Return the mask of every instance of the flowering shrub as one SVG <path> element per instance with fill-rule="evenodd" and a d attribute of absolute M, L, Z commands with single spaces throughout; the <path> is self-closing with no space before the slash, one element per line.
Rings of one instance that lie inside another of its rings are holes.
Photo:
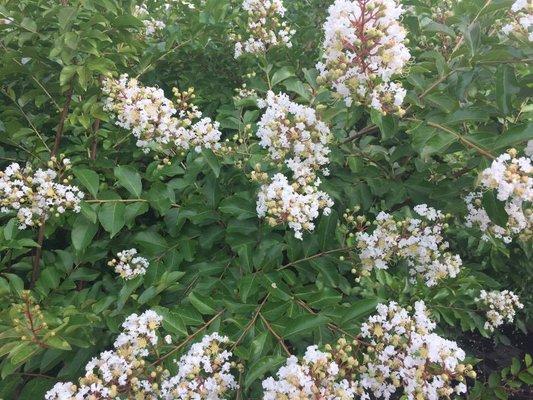
<path fill-rule="evenodd" d="M 0 0 L 0 398 L 28 400 L 180 399 L 481 400 L 526 398 L 533 382 L 531 348 L 533 248 L 533 133 L 531 99 L 531 1 L 383 0 L 132 0 Z"/>

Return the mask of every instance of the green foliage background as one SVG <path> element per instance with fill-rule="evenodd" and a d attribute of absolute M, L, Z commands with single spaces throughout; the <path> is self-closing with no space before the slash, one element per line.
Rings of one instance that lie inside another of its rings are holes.
<path fill-rule="evenodd" d="M 245 363 L 240 398 L 259 398 L 261 377 L 274 372 L 286 358 L 281 341 L 296 355 L 309 344 L 330 342 L 345 332 L 355 333 L 378 302 L 394 300 L 407 306 L 422 298 L 428 305 L 444 336 L 458 340 L 472 357 L 487 359 L 479 365 L 481 373 L 470 399 L 506 398 L 513 388 L 532 381 L 532 373 L 515 366 L 488 379 L 488 373 L 511 360 L 495 361 L 487 354 L 506 345 L 510 355 L 520 356 L 531 321 L 533 253 L 531 243 L 482 242 L 478 231 L 462 226 L 466 209 L 462 197 L 475 186 L 478 173 L 509 146 L 522 150 L 526 141 L 533 138 L 531 48 L 529 43 L 501 39 L 495 26 L 513 2 L 476 0 L 445 4 L 436 0 L 404 1 L 408 10 L 402 22 L 409 32 L 412 61 L 402 81 L 408 90 L 406 117 L 381 116 L 361 107 L 348 108 L 316 84 L 314 66 L 319 56 L 323 22 L 330 2 L 319 0 L 287 1 L 289 23 L 296 31 L 293 49 L 274 49 L 263 59 L 234 59 L 229 33 L 242 31 L 244 15 L 237 0 L 196 1 L 196 10 L 176 4 L 164 12 L 159 1 L 146 2 L 153 14 L 164 16 L 167 26 L 161 36 L 150 41 L 138 38 L 143 23 L 132 15 L 133 0 L 0 0 L 0 18 L 12 18 L 14 23 L 0 26 L 0 160 L 3 168 L 12 161 L 45 167 L 58 131 L 63 130 L 59 150 L 73 161 L 75 181 L 87 194 L 81 213 L 47 221 L 38 276 L 32 291 L 55 335 L 42 344 L 21 340 L 13 325 L 22 290 L 31 288 L 32 263 L 39 236 L 36 230 L 19 231 L 11 215 L 0 216 L 0 398 L 37 399 L 58 380 L 76 379 L 89 359 L 110 345 L 127 315 L 151 308 L 165 316 L 163 327 L 181 342 L 190 342 L 197 331 L 216 329 L 240 342 L 235 354 Z M 258 219 L 255 210 L 256 187 L 247 176 L 258 162 L 269 168 L 253 134 L 261 114 L 252 100 L 234 100 L 235 89 L 245 83 L 263 96 L 268 89 L 286 92 L 301 103 L 313 105 L 333 129 L 331 175 L 322 186 L 336 201 L 333 213 L 319 219 L 316 231 L 299 242 L 283 225 L 273 229 Z M 159 85 L 170 97 L 171 87 L 195 87 L 199 108 L 220 123 L 224 137 L 237 151 L 227 156 L 191 152 L 159 170 L 157 161 L 138 150 L 130 133 L 115 126 L 101 108 L 101 77 L 123 73 L 138 77 L 144 85 Z M 461 275 L 433 288 L 409 284 L 407 270 L 401 265 L 356 281 L 350 270 L 359 262 L 340 219 L 345 209 L 358 205 L 371 221 L 380 210 L 409 214 L 413 205 L 426 203 L 454 216 L 446 237 L 465 263 Z M 525 305 L 514 326 L 489 338 L 474 299 L 481 289 L 513 289 Z M 121 281 L 106 263 L 118 251 L 135 246 L 151 263 L 146 276 L 127 282 Z M 451 15 L 438 14 L 436 6 L 449 8 Z"/>

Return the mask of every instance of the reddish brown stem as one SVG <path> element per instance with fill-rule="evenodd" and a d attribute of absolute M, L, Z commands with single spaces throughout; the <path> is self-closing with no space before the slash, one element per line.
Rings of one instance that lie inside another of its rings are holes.
<path fill-rule="evenodd" d="M 97 132 L 99 128 L 100 124 L 100 119 L 96 119 L 93 124 L 92 127 L 93 135 L 91 149 L 90 153 L 90 157 L 91 161 L 96 159 L 97 149 L 97 145 L 98 141 Z"/>
<path fill-rule="evenodd" d="M 51 153 L 51 156 L 56 156 L 60 145 L 64 129 L 65 122 L 67 117 L 72 98 L 73 86 L 71 82 L 66 94 L 66 100 L 60 115 L 60 118 L 55 137 L 54 146 Z"/>

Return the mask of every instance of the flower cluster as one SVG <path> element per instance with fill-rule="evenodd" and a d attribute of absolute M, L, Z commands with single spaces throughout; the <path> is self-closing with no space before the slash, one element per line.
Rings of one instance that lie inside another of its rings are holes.
<path fill-rule="evenodd" d="M 249 37 L 243 41 L 240 36 L 236 38 L 235 49 L 235 58 L 240 57 L 243 53 L 258 54 L 266 52 L 273 46 L 283 45 L 291 49 L 291 38 L 294 33 L 284 20 L 286 10 L 283 4 L 282 0 L 244 0 L 242 6 L 248 15 L 247 29 Z"/>
<path fill-rule="evenodd" d="M 329 14 L 324 26 L 325 38 L 323 45 L 324 53 L 323 60 L 316 65 L 320 73 L 319 82 L 330 84 L 339 97 L 343 98 L 347 106 L 353 104 L 366 104 L 383 113 L 394 113 L 403 114 L 402 105 L 406 92 L 399 83 L 389 82 L 392 76 L 401 72 L 410 57 L 409 51 L 404 44 L 406 34 L 404 28 L 397 22 L 403 11 L 397 0 L 337 0 L 329 8 Z"/>
<path fill-rule="evenodd" d="M 453 341 L 447 340 L 434 333 L 435 323 L 429 319 L 424 302 L 420 301 L 415 303 L 415 311 L 412 316 L 403 308 L 391 301 L 388 305 L 380 304 L 377 308 L 377 313 L 369 318 L 361 327 L 361 336 L 371 344 L 363 358 L 364 362 L 359 383 L 376 398 L 388 399 L 402 387 L 406 400 L 450 398 L 454 394 L 466 393 L 465 376 L 476 377 L 472 367 L 461 363 L 465 357 L 465 352 Z"/>
<path fill-rule="evenodd" d="M 294 355 L 288 358 L 285 365 L 280 368 L 276 374 L 277 379 L 270 377 L 262 382 L 263 390 L 263 400 L 297 400 L 304 399 L 349 400 L 358 398 L 364 392 L 352 378 L 359 362 L 351 355 L 352 347 L 342 337 L 335 349 L 328 346 L 325 352 L 318 350 L 318 346 L 314 345 L 308 347 L 304 356 L 300 361 Z"/>
<path fill-rule="evenodd" d="M 116 125 L 131 131 L 137 139 L 137 145 L 147 154 L 150 150 L 165 151 L 187 150 L 193 148 L 199 152 L 203 148 L 218 149 L 221 134 L 218 129 L 219 124 L 206 117 L 202 118 L 202 113 L 190 101 L 195 98 L 193 88 L 180 93 L 175 87 L 173 91 L 178 100 L 174 102 L 166 98 L 161 88 L 141 86 L 135 78 L 129 79 L 125 73 L 118 80 L 106 79 L 103 85 L 103 92 L 107 97 L 103 108 L 112 113 L 116 119 Z"/>
<path fill-rule="evenodd" d="M 294 178 L 299 184 L 304 185 L 311 183 L 316 180 L 316 172 L 321 171 L 323 175 L 328 175 L 328 169 L 323 167 L 329 163 L 328 155 L 331 151 L 328 147 L 331 134 L 328 126 L 317 118 L 316 112 L 313 108 L 301 105 L 290 100 L 288 95 L 283 93 L 276 95 L 270 90 L 265 100 L 258 100 L 259 107 L 266 109 L 259 122 L 257 135 L 260 140 L 260 145 L 268 150 L 270 158 L 276 163 L 282 161 L 288 166 Z"/>
<path fill-rule="evenodd" d="M 269 91 L 265 100 L 258 100 L 258 106 L 266 109 L 258 124 L 257 136 L 260 140 L 260 145 L 268 150 L 270 160 L 281 167 L 285 165 L 291 173 L 292 183 L 283 173 L 276 173 L 269 182 L 267 174 L 254 174 L 253 179 L 267 181 L 261 187 L 257 203 L 257 212 L 260 217 L 267 216 L 268 221 L 272 226 L 287 222 L 297 238 L 302 238 L 302 230 L 312 231 L 314 227 L 313 220 L 318 217 L 320 209 L 327 215 L 333 203 L 327 193 L 319 190 L 320 180 L 317 174 L 328 175 L 330 171 L 325 167 L 329 162 L 329 151 L 330 131 L 326 124 L 319 120 L 314 109 L 291 101 L 284 92 L 277 95 Z"/>
<path fill-rule="evenodd" d="M 114 343 L 114 349 L 102 353 L 87 364 L 85 376 L 79 379 L 79 385 L 68 382 L 59 382 L 44 395 L 46 400 L 125 399 L 162 400 L 175 400 L 220 399 L 225 397 L 229 391 L 238 387 L 235 378 L 229 369 L 235 365 L 228 359 L 233 355 L 222 348 L 229 340 L 215 333 L 203 338 L 200 343 L 193 344 L 189 352 L 177 362 L 178 369 L 175 377 L 156 362 L 149 362 L 148 357 L 156 357 L 159 353 L 155 351 L 158 344 L 157 330 L 164 319 L 151 309 L 140 315 L 131 314 L 122 325 L 123 330 Z M 169 345 L 172 339 L 168 336 L 164 339 Z"/>
<path fill-rule="evenodd" d="M 301 360 L 292 355 L 276 374 L 277 379 L 270 377 L 263 381 L 263 400 L 295 400 L 315 398 L 331 400 L 368 400 L 372 398 L 389 400 L 395 393 L 408 400 L 449 398 L 453 395 L 466 393 L 466 377 L 476 377 L 472 366 L 463 364 L 465 353 L 455 342 L 447 340 L 434 333 L 435 323 L 429 319 L 424 302 L 420 301 L 415 304 L 415 311 L 413 315 L 394 302 L 378 305 L 376 314 L 370 317 L 361 327 L 361 335 L 350 342 L 341 337 L 334 346 L 324 345 L 324 351 L 320 351 L 317 346 L 310 346 Z"/>
<path fill-rule="evenodd" d="M 502 154 L 493 161 L 490 167 L 484 170 L 481 175 L 481 186 L 487 190 L 495 190 L 497 199 L 504 202 L 504 209 L 509 217 L 505 226 L 500 226 L 492 222 L 482 204 L 482 191 L 473 192 L 466 196 L 465 200 L 467 204 L 468 214 L 466 218 L 466 226 L 470 227 L 474 225 L 479 226 L 483 234 L 483 239 L 487 241 L 489 233 L 507 243 L 512 241 L 513 236 L 518 235 L 525 240 L 533 235 L 533 210 L 531 206 L 533 199 L 533 168 L 530 157 L 517 157 L 516 149 L 511 149 L 506 153 Z"/>
<path fill-rule="evenodd" d="M 502 27 L 502 31 L 506 36 L 512 33 L 519 36 L 526 36 L 528 41 L 533 41 L 533 3 L 529 0 L 516 0 L 512 5 L 509 13 L 511 21 Z"/>
<path fill-rule="evenodd" d="M 442 279 L 448 277 L 456 277 L 460 271 L 462 263 L 460 256 L 453 254 L 447 250 L 449 246 L 448 242 L 444 240 L 442 232 L 445 227 L 445 217 L 441 212 L 423 204 L 414 207 L 414 211 L 425 219 L 411 218 L 397 220 L 390 214 L 383 212 L 378 213 L 375 223 L 376 227 L 372 233 L 364 232 L 357 233 L 357 246 L 360 251 L 359 256 L 362 263 L 363 272 L 367 273 L 373 269 L 388 269 L 392 262 L 399 259 L 405 259 L 410 267 L 410 272 L 415 282 L 417 274 L 421 276 L 428 286 L 434 286 Z"/>
<path fill-rule="evenodd" d="M 57 182 L 60 178 L 57 172 L 51 169 L 39 169 L 35 171 L 28 165 L 23 168 L 17 163 L 11 163 L 4 171 L 0 171 L 0 212 L 5 213 L 16 211 L 20 230 L 29 227 L 39 226 L 52 215 L 58 216 L 69 210 L 80 212 L 80 203 L 84 196 L 78 187 L 68 184 L 71 177 L 65 179 L 61 183 Z M 69 159 L 62 159 L 64 169 L 71 168 Z"/>
<path fill-rule="evenodd" d="M 130 280 L 145 274 L 149 264 L 148 260 L 144 257 L 136 256 L 137 250 L 133 248 L 128 250 L 124 250 L 116 254 L 118 259 L 113 259 L 107 263 L 110 267 L 114 267 L 115 272 L 119 274 L 122 278 L 126 280 Z"/>
<path fill-rule="evenodd" d="M 145 27 L 145 36 L 149 37 L 155 35 L 159 31 L 165 28 L 166 25 L 163 21 L 157 20 L 150 16 L 149 12 L 144 4 L 135 6 L 133 14 L 137 17 L 141 19 Z"/>
<path fill-rule="evenodd" d="M 201 341 L 191 346 L 190 350 L 177 361 L 178 371 L 176 375 L 162 382 L 161 387 L 161 399 L 166 400 L 221 399 L 226 397 L 229 392 L 238 388 L 237 382 L 230 369 L 235 366 L 230 360 L 232 353 L 226 350 L 222 350 L 228 343 L 229 339 L 216 333 L 205 336 Z"/>
<path fill-rule="evenodd" d="M 525 306 L 519 301 L 519 297 L 511 291 L 507 290 L 501 291 L 492 291 L 488 292 L 484 290 L 481 290 L 480 294 L 476 301 L 481 302 L 490 309 L 486 313 L 487 320 L 485 323 L 485 329 L 493 331 L 498 327 L 504 324 L 505 322 L 512 323 L 516 313 L 516 309 L 521 309 Z"/>
<path fill-rule="evenodd" d="M 329 215 L 333 202 L 329 196 L 325 192 L 318 190 L 317 185 L 301 185 L 296 182 L 289 183 L 286 177 L 280 173 L 276 173 L 269 184 L 264 184 L 259 191 L 257 203 L 257 212 L 260 217 L 267 217 L 268 223 L 272 226 L 286 222 L 291 229 L 293 229 L 296 238 L 302 239 L 302 230 L 310 231 L 314 230 L 315 226 L 313 222 L 319 215 L 321 209 L 324 215 Z M 317 180 L 317 184 L 321 181 Z"/>
<path fill-rule="evenodd" d="M 134 314 L 129 316 L 123 324 L 124 331 L 120 334 L 114 344 L 114 350 L 104 351 L 99 356 L 92 359 L 86 366 L 86 373 L 84 377 L 80 378 L 78 387 L 71 382 L 63 383 L 57 383 L 45 396 L 45 400 L 73 400 L 119 398 L 140 398 L 148 400 L 157 400 L 159 387 L 156 381 L 165 373 L 161 367 L 147 368 L 144 358 L 150 353 L 150 347 L 157 345 L 158 339 L 156 332 L 163 318 L 153 311 L 149 310 L 140 315 Z"/>

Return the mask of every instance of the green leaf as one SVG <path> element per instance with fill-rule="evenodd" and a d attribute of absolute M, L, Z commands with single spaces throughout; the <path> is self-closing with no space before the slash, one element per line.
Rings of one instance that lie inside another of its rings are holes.
<path fill-rule="evenodd" d="M 520 370 L 521 365 L 519 360 L 518 359 L 513 357 L 511 365 L 511 374 L 516 375 Z"/>
<path fill-rule="evenodd" d="M 481 40 L 481 31 L 480 24 L 477 22 L 469 25 L 466 31 L 464 36 L 470 50 L 471 57 L 473 57 L 477 52 L 480 46 Z"/>
<path fill-rule="evenodd" d="M 119 184 L 127 190 L 136 198 L 140 198 L 142 191 L 142 186 L 141 177 L 139 173 L 133 167 L 129 166 L 117 166 L 114 170 L 114 174 L 117 179 Z"/>
<path fill-rule="evenodd" d="M 81 168 L 73 168 L 74 175 L 80 182 L 89 192 L 95 199 L 98 193 L 99 187 L 99 176 L 95 171 L 87 169 Z"/>
<path fill-rule="evenodd" d="M 505 227 L 507 223 L 508 219 L 508 215 L 505 210 L 504 206 L 504 202 L 498 200 L 495 191 L 487 191 L 483 194 L 482 203 L 483 207 L 487 213 L 491 220 L 493 222 L 501 227 Z"/>
<path fill-rule="evenodd" d="M 528 385 L 533 385 L 533 375 L 526 371 L 525 371 L 518 373 L 518 378 L 522 381 Z"/>
<path fill-rule="evenodd" d="M 32 19 L 28 17 L 26 17 L 21 21 L 20 26 L 31 32 L 35 33 L 37 30 L 37 26 L 36 22 Z"/>
<path fill-rule="evenodd" d="M 187 297 L 191 303 L 201 314 L 206 315 L 211 315 L 216 314 L 216 307 L 213 301 L 207 297 L 201 296 L 193 292 L 191 292 Z"/>
<path fill-rule="evenodd" d="M 64 339 L 58 336 L 52 336 L 45 340 L 45 343 L 49 346 L 53 348 L 66 351 L 71 350 L 71 347 L 69 343 Z"/>
<path fill-rule="evenodd" d="M 275 72 L 272 77 L 271 82 L 271 86 L 273 87 L 277 85 L 279 83 L 290 77 L 294 76 L 294 74 L 291 70 L 286 67 L 283 67 Z"/>
<path fill-rule="evenodd" d="M 319 244 L 321 250 L 325 250 L 330 247 L 336 242 L 335 235 L 337 228 L 338 219 L 338 215 L 336 211 L 332 210 L 329 216 L 323 215 L 320 220 L 317 230 Z"/>
<path fill-rule="evenodd" d="M 235 216 L 239 220 L 243 220 L 249 218 L 253 218 L 257 217 L 255 206 L 254 204 L 241 197 L 237 196 L 232 196 L 221 201 L 219 208 L 221 212 Z"/>
<path fill-rule="evenodd" d="M 69 83 L 72 78 L 76 73 L 77 69 L 77 65 L 68 65 L 64 67 L 63 68 L 60 74 L 60 84 L 61 86 L 65 86 Z"/>
<path fill-rule="evenodd" d="M 318 327 L 323 326 L 329 321 L 324 315 L 319 314 L 317 315 L 303 315 L 291 321 L 284 332 L 283 336 L 286 338 L 303 334 L 309 335 L 313 329 Z"/>
<path fill-rule="evenodd" d="M 342 322 L 343 324 L 363 316 L 367 315 L 375 310 L 378 303 L 378 299 L 363 299 L 351 303 L 349 310 L 344 315 Z"/>
<path fill-rule="evenodd" d="M 203 149 L 202 153 L 211 169 L 216 177 L 218 178 L 220 174 L 221 166 L 220 162 L 218 158 L 213 152 L 212 150 L 208 149 Z"/>
<path fill-rule="evenodd" d="M 263 377 L 266 373 L 270 371 L 274 372 L 285 360 L 285 357 L 278 355 L 274 356 L 267 356 L 260 359 L 256 362 L 252 364 L 247 368 L 247 372 L 244 381 L 244 386 L 247 388 L 251 386 L 255 381 Z"/>
<path fill-rule="evenodd" d="M 101 224 L 106 231 L 109 232 L 111 237 L 113 237 L 124 227 L 125 223 L 125 204 L 121 202 L 117 201 L 113 201 L 103 204 L 98 213 L 98 218 Z"/>
<path fill-rule="evenodd" d="M 156 232 L 150 231 L 141 231 L 135 236 L 134 241 L 142 247 L 143 251 L 148 253 L 154 255 L 162 253 L 167 250 L 167 243 L 165 239 L 160 235 Z"/>
<path fill-rule="evenodd" d="M 500 65 L 496 72 L 496 100 L 499 110 L 505 115 L 509 115 L 513 112 L 512 103 L 512 97 L 520 91 L 520 88 L 517 83 L 514 70 L 510 65 Z"/>
<path fill-rule="evenodd" d="M 98 230 L 97 224 L 93 223 L 87 219 L 82 215 L 80 215 L 77 217 L 71 232 L 71 237 L 72 243 L 74 247 L 77 251 L 83 250 L 88 247 L 91 242 L 96 234 Z"/>

